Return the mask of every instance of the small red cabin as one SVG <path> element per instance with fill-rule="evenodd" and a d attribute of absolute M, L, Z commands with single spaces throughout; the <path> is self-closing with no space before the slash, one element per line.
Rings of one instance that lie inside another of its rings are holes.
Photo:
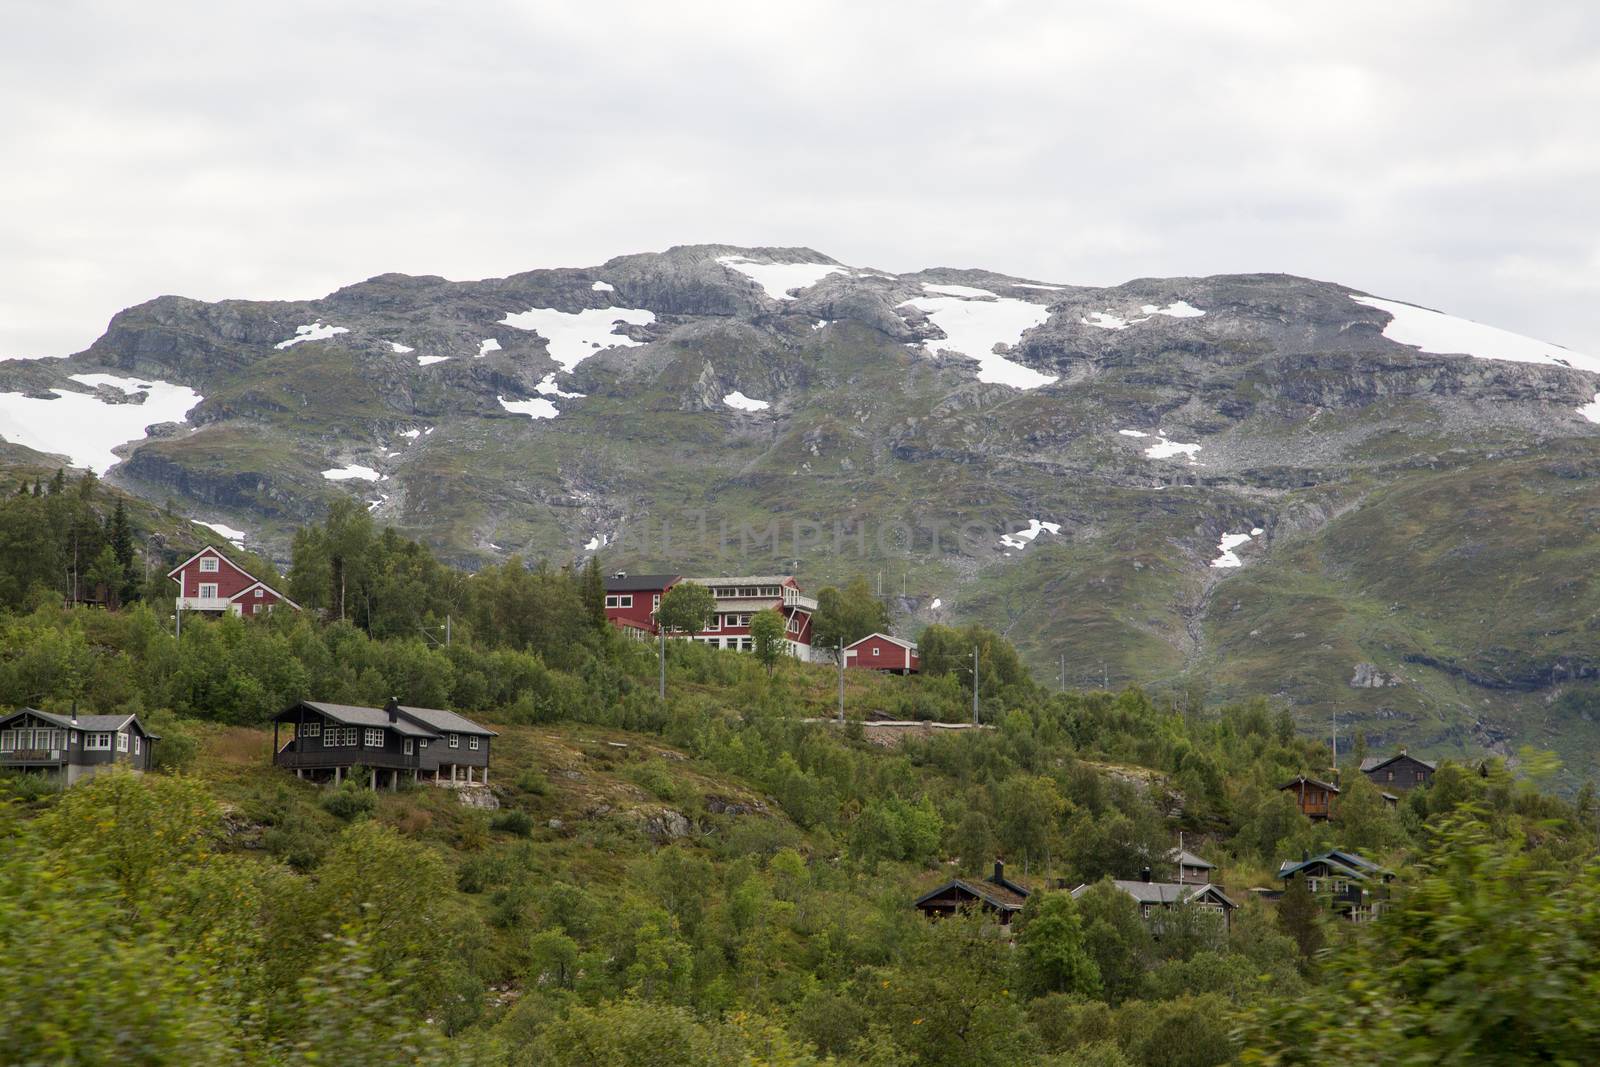
<path fill-rule="evenodd" d="M 844 652 L 848 666 L 906 674 L 918 673 L 920 669 L 920 659 L 917 646 L 913 643 L 888 635 L 876 632 L 846 646 Z"/>
<path fill-rule="evenodd" d="M 268 614 L 281 604 L 298 611 L 300 607 L 284 595 L 236 565 L 217 549 L 207 546 L 170 572 L 168 577 L 178 583 L 177 610 L 218 614 L 229 612 L 247 617 Z"/>

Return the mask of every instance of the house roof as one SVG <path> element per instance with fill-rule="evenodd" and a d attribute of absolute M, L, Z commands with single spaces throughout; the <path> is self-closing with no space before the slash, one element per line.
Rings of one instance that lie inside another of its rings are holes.
<path fill-rule="evenodd" d="M 1434 763 L 1410 755 L 1404 750 L 1394 755 L 1386 757 L 1369 757 L 1363 760 L 1359 769 L 1364 773 L 1369 773 L 1401 760 L 1407 759 L 1420 765 L 1431 771 L 1438 769 Z"/>
<path fill-rule="evenodd" d="M 1026 902 L 1027 892 L 1009 881 L 1005 886 L 986 880 L 955 878 L 935 888 L 916 900 L 912 906 L 918 906 L 953 889 L 959 889 L 1001 910 L 1010 911 L 1020 911 Z"/>
<path fill-rule="evenodd" d="M 1301 871 L 1319 864 L 1325 865 L 1331 871 L 1358 880 L 1364 880 L 1373 875 L 1386 875 L 1390 873 L 1383 867 L 1356 853 L 1335 849 L 1298 861 L 1282 861 L 1277 876 L 1280 880 L 1286 880 Z"/>
<path fill-rule="evenodd" d="M 92 715 L 78 715 L 75 721 L 71 716 L 41 711 L 30 707 L 24 707 L 0 718 L 0 725 L 26 714 L 31 715 L 62 728 L 76 729 L 89 732 L 117 732 L 131 721 L 135 723 L 142 734 L 153 739 L 159 739 L 159 735 L 153 734 L 132 714 Z"/>
<path fill-rule="evenodd" d="M 1340 793 L 1339 786 L 1303 775 L 1299 775 L 1280 786 L 1278 790 L 1286 790 L 1302 784 L 1323 788 L 1333 793 Z"/>
<path fill-rule="evenodd" d="M 917 644 L 880 632 L 875 632 L 848 644 L 844 647 L 850 649 L 874 639 L 886 641 L 904 648 L 913 653 L 917 652 Z"/>
<path fill-rule="evenodd" d="M 1167 851 L 1166 858 L 1181 866 L 1201 868 L 1208 870 L 1216 869 L 1215 865 L 1191 852 L 1176 848 Z"/>
<path fill-rule="evenodd" d="M 399 713 L 437 731 L 492 736 L 498 736 L 497 732 L 474 722 L 456 713 L 441 709 L 433 709 L 396 705 Z"/>
<path fill-rule="evenodd" d="M 296 610 L 300 610 L 300 606 L 286 595 L 263 581 L 255 580 L 252 584 L 246 587 L 238 593 L 229 598 L 231 602 L 245 599 L 255 588 L 259 587 L 271 593 L 284 603 Z"/>
<path fill-rule="evenodd" d="M 619 573 L 604 578 L 604 591 L 610 592 L 651 591 L 665 589 L 680 580 L 680 576 L 673 574 L 644 574 L 634 575 Z"/>
<path fill-rule="evenodd" d="M 1214 884 L 1174 883 L 1134 880 L 1113 879 L 1111 885 L 1143 904 L 1156 904 L 1168 906 L 1188 902 L 1200 897 L 1214 898 L 1218 902 L 1229 908 L 1238 906 Z M 1071 891 L 1075 899 L 1092 888 L 1092 884 L 1083 884 Z"/>
<path fill-rule="evenodd" d="M 214 555 L 226 562 L 237 571 L 255 580 L 255 576 L 241 567 L 218 548 L 208 545 L 199 550 L 181 564 L 169 571 L 167 577 L 176 580 L 178 574 L 191 563 L 202 556 L 209 554 Z"/>
<path fill-rule="evenodd" d="M 311 701 L 301 701 L 278 715 L 276 721 L 293 721 L 293 713 L 303 706 L 331 720 L 344 725 L 359 727 L 379 727 L 392 728 L 402 735 L 426 738 L 437 738 L 441 735 L 413 721 L 400 717 L 392 721 L 386 709 Z"/>
<path fill-rule="evenodd" d="M 684 579 L 696 584 L 707 585 L 783 585 L 794 581 L 793 575 L 766 575 L 764 576 L 702 577 L 693 577 Z"/>

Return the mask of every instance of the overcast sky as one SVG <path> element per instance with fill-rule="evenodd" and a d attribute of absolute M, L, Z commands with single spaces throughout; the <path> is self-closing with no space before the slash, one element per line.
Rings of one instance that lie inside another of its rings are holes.
<path fill-rule="evenodd" d="M 695 242 L 809 245 L 848 263 L 900 271 L 970 265 L 1063 283 L 1112 284 L 1130 277 L 1277 270 L 1328 279 L 1600 353 L 1600 10 L 1582 2 L 1161 2 L 1120 3 L 816 0 L 800 3 L 578 2 L 116 3 L 8 0 L 0 10 L 0 355 L 62 355 L 87 345 L 117 309 L 166 292 L 201 297 L 308 298 L 386 270 L 483 278 L 541 266 L 590 266 L 614 255 Z"/>

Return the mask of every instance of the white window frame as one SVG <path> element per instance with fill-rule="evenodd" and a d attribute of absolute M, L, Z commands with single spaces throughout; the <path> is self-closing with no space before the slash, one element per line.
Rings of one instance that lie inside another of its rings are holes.
<path fill-rule="evenodd" d="M 111 734 L 107 732 L 86 732 L 84 749 L 92 751 L 110 751 L 112 747 Z"/>
<path fill-rule="evenodd" d="M 403 742 L 403 753 L 408 756 L 412 755 L 414 751 L 414 744 L 412 738 L 406 738 Z"/>
<path fill-rule="evenodd" d="M 875 658 L 880 657 L 880 651 L 879 646 L 875 645 L 870 648 L 870 655 Z"/>
<path fill-rule="evenodd" d="M 661 601 L 661 594 L 657 593 L 652 595 L 652 612 L 653 612 L 659 609 Z"/>
<path fill-rule="evenodd" d="M 628 609 L 633 607 L 633 598 L 631 594 L 618 595 L 618 608 Z"/>
<path fill-rule="evenodd" d="M 614 608 L 618 607 L 618 597 L 614 595 L 607 595 L 605 598 L 605 608 Z"/>
<path fill-rule="evenodd" d="M 133 753 L 136 757 L 141 754 L 141 743 L 139 735 L 135 734 L 133 736 Z"/>
<path fill-rule="evenodd" d="M 16 731 L 12 729 L 0 731 L 0 752 L 12 752 L 16 750 Z"/>
<path fill-rule="evenodd" d="M 420 749 L 426 749 L 429 745 L 429 739 L 423 738 L 425 739 L 420 739 L 419 746 Z"/>
<path fill-rule="evenodd" d="M 264 597 L 264 589 L 258 586 L 254 591 L 254 597 L 259 599 Z"/>
<path fill-rule="evenodd" d="M 209 583 L 200 583 L 198 587 L 198 595 L 200 599 L 218 599 L 218 583 L 211 582 Z"/>
<path fill-rule="evenodd" d="M 79 744 L 79 731 L 75 730 L 71 730 L 69 733 L 69 747 L 77 747 Z"/>
<path fill-rule="evenodd" d="M 302 736 L 308 738 L 321 736 L 321 724 L 320 720 L 304 722 Z"/>
<path fill-rule="evenodd" d="M 220 570 L 218 557 L 213 556 L 204 556 L 199 561 L 199 573 L 214 574 L 219 573 Z"/>
<path fill-rule="evenodd" d="M 706 628 L 706 632 L 719 632 L 722 627 L 722 616 L 718 614 L 712 614 L 709 618 Z"/>
<path fill-rule="evenodd" d="M 117 752 L 126 754 L 129 750 L 128 733 L 125 731 L 117 731 Z"/>
<path fill-rule="evenodd" d="M 364 729 L 363 740 L 363 747 L 370 748 L 383 748 L 385 743 L 385 731 L 381 728 L 373 728 L 369 727 Z"/>
<path fill-rule="evenodd" d="M 469 750 L 476 751 L 479 749 L 479 738 L 475 735 L 469 737 Z"/>
<path fill-rule="evenodd" d="M 450 733 L 448 736 L 448 748 L 455 749 L 459 747 L 459 735 L 455 733 Z"/>

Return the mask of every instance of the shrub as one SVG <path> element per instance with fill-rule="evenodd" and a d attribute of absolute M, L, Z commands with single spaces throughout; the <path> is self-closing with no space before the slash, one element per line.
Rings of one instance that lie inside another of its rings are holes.
<path fill-rule="evenodd" d="M 533 828 L 533 819 L 525 812 L 513 809 L 500 812 L 493 817 L 490 823 L 491 829 L 520 837 L 527 837 L 531 835 Z"/>
<path fill-rule="evenodd" d="M 346 782 L 336 789 L 330 789 L 319 798 L 319 804 L 324 810 L 341 819 L 348 821 L 369 815 L 376 808 L 377 800 L 375 792 L 361 787 L 351 782 Z"/>

